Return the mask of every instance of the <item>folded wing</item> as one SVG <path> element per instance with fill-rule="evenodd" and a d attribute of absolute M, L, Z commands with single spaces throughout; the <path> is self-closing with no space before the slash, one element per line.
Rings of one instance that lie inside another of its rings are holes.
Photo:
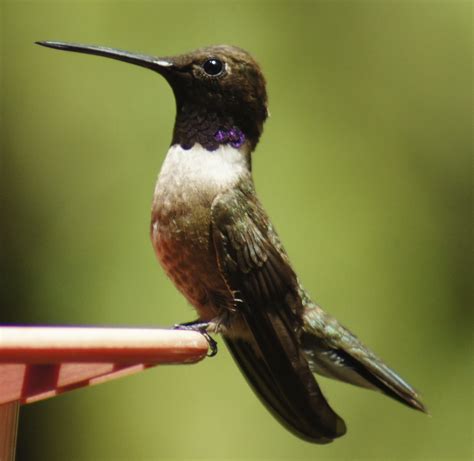
<path fill-rule="evenodd" d="M 236 299 L 236 313 L 240 319 L 239 328 L 245 328 L 244 334 L 229 334 L 224 338 L 230 350 L 252 388 L 267 407 L 282 424 L 301 438 L 316 443 L 327 443 L 344 434 L 346 429 L 343 421 L 330 407 L 322 394 L 309 366 L 297 336 L 301 325 L 302 306 L 297 291 L 296 277 L 266 216 L 252 190 L 237 188 L 220 195 L 215 199 L 212 208 L 212 238 L 220 271 L 230 291 Z"/>

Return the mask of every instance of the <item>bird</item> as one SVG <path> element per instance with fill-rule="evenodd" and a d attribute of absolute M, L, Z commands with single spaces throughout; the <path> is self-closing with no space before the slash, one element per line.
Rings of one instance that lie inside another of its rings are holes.
<path fill-rule="evenodd" d="M 207 46 L 178 56 L 158 57 L 100 46 L 52 41 L 35 42 L 45 47 L 106 57 L 151 69 L 167 81 L 175 95 L 176 115 L 171 142 L 156 183 L 152 204 L 150 234 L 155 253 L 167 275 L 197 312 L 197 320 L 183 324 L 180 328 L 200 330 L 216 348 L 208 333 L 220 334 L 241 371 L 260 400 L 280 423 L 297 437 L 311 443 L 326 444 L 346 433 L 346 422 L 330 407 L 314 375 L 321 375 L 361 387 L 376 390 L 416 410 L 427 411 L 417 391 L 371 351 L 352 333 L 311 299 L 294 270 L 278 235 L 256 194 L 252 169 L 252 156 L 262 134 L 264 123 L 269 114 L 265 78 L 259 65 L 247 51 L 232 45 Z"/>

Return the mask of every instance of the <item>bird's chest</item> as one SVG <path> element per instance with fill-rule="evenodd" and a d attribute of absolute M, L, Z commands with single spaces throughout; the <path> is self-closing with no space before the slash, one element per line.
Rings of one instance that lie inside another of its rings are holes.
<path fill-rule="evenodd" d="M 197 145 L 191 149 L 185 150 L 178 146 L 171 146 L 158 178 L 154 195 L 152 211 L 151 236 L 156 255 L 167 273 L 192 304 L 196 306 L 205 305 L 212 291 L 218 292 L 226 289 L 218 270 L 211 232 L 211 210 L 213 201 L 218 194 L 235 186 L 244 171 L 244 159 L 238 150 L 224 145 L 215 151 L 209 151 Z"/>

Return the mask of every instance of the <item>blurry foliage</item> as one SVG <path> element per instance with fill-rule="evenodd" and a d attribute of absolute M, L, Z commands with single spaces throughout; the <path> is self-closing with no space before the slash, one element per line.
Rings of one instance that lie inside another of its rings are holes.
<path fill-rule="evenodd" d="M 252 51 L 267 76 L 271 117 L 253 160 L 258 192 L 272 217 L 301 278 L 314 297 L 422 391 L 433 417 L 424 417 L 375 393 L 320 379 L 327 397 L 348 422 L 349 434 L 329 446 L 314 446 L 300 441 L 281 428 L 254 397 L 223 347 L 218 357 L 193 367 L 162 367 L 122 381 L 75 392 L 22 409 L 19 460 L 166 459 L 470 459 L 472 455 L 472 300 L 471 296 L 472 4 L 466 1 L 293 1 L 273 2 L 157 1 L 153 2 L 73 1 L 4 1 L 0 3 L 1 77 L 1 322 L 131 325 L 167 325 L 193 319 L 194 314 L 157 265 L 148 238 L 149 207 L 155 178 L 168 146 L 174 117 L 174 101 L 165 81 L 151 72 L 109 60 L 39 48 L 32 42 L 48 39 L 101 44 L 159 55 L 177 54 L 207 44 L 232 43 Z"/>

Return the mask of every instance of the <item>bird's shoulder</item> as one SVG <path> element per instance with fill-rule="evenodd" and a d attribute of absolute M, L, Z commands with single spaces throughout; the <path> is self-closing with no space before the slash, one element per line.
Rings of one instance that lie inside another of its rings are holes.
<path fill-rule="evenodd" d="M 297 280 L 282 244 L 268 216 L 256 195 L 253 183 L 249 181 L 242 181 L 235 187 L 220 194 L 214 199 L 211 210 L 212 236 L 220 269 L 231 288 L 243 292 L 249 302 L 254 301 L 263 306 L 272 304 L 286 296 L 290 292 L 297 294 Z"/>

